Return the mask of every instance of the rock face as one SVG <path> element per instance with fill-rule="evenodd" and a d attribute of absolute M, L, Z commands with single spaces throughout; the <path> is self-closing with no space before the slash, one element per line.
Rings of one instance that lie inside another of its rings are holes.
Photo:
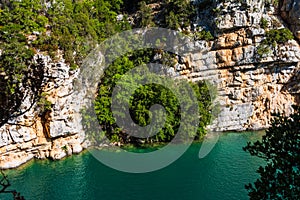
<path fill-rule="evenodd" d="M 253 1 L 231 2 L 225 2 L 217 4 L 216 29 L 214 30 L 218 36 L 212 44 L 202 45 L 207 53 L 194 53 L 186 56 L 186 60 L 190 61 L 190 70 L 177 70 L 183 67 L 174 68 L 176 73 L 181 75 L 193 81 L 206 80 L 212 80 L 217 87 L 219 95 L 217 100 L 221 107 L 221 112 L 211 126 L 214 131 L 232 131 L 255 130 L 267 128 L 270 124 L 271 112 L 278 112 L 289 114 L 293 110 L 291 105 L 299 103 L 297 78 L 299 73 L 300 50 L 299 45 L 295 40 L 291 40 L 284 44 L 279 44 L 267 54 L 262 56 L 257 54 L 257 50 L 265 36 L 265 32 L 269 29 L 274 28 L 280 28 L 284 27 L 281 20 L 278 16 L 274 15 L 275 9 L 272 5 L 264 6 L 264 1 L 258 0 Z M 266 30 L 262 28 L 260 24 L 263 17 L 268 23 Z M 290 11 L 296 8 L 291 7 Z"/>
<path fill-rule="evenodd" d="M 69 66 L 65 64 L 63 58 L 58 62 L 54 62 L 47 56 L 41 54 L 37 54 L 36 59 L 41 58 L 45 64 L 43 92 L 45 91 L 45 97 L 48 102 L 51 102 L 51 109 L 41 114 L 38 105 L 32 107 L 29 111 L 15 119 L 10 120 L 9 122 L 0 128 L 0 168 L 11 168 L 16 167 L 24 163 L 33 158 L 43 158 L 60 159 L 73 153 L 78 153 L 82 151 L 84 144 L 84 132 L 81 123 L 81 118 L 80 111 L 76 103 L 83 98 L 81 94 L 74 92 L 73 80 L 78 76 L 79 70 L 71 72 Z M 25 100 L 23 104 L 27 104 Z"/>
<path fill-rule="evenodd" d="M 290 28 L 298 39 L 300 39 L 300 1 L 298 0 L 284 0 L 281 7 L 281 16 L 289 23 L 290 27 Z"/>
<path fill-rule="evenodd" d="M 255 46 L 248 45 L 234 48 L 209 51 L 209 55 L 216 55 L 215 63 L 210 63 L 210 68 L 202 64 L 200 68 L 198 63 L 209 63 L 211 57 L 201 56 L 197 59 L 194 55 L 186 55 L 190 57 L 192 70 L 179 72 L 184 76 L 193 81 L 206 80 L 212 80 L 217 87 L 219 96 L 217 100 L 221 107 L 221 111 L 216 121 L 214 122 L 213 129 L 217 131 L 233 131 L 254 130 L 266 128 L 269 126 L 272 112 L 284 112 L 288 114 L 293 111 L 291 105 L 299 103 L 297 99 L 298 95 L 297 83 L 299 70 L 300 48 L 294 40 L 288 43 L 288 50 L 273 52 L 276 54 L 269 57 L 259 63 L 255 58 Z M 287 54 L 298 55 L 286 61 L 285 55 Z"/>
<path fill-rule="evenodd" d="M 186 78 L 192 81 L 207 80 L 212 80 L 218 89 L 218 101 L 221 107 L 221 111 L 211 127 L 217 131 L 237 131 L 263 129 L 269 126 L 272 112 L 277 111 L 289 114 L 292 110 L 291 105 L 299 103 L 300 88 L 298 82 L 300 78 L 299 68 L 300 54 L 299 44 L 295 41 L 291 40 L 284 44 L 276 45 L 266 56 L 258 56 L 257 50 L 265 36 L 267 29 L 283 27 L 282 20 L 274 14 L 276 9 L 272 5 L 266 6 L 263 0 L 232 1 L 218 3 L 214 2 L 215 15 L 210 15 L 206 10 L 199 13 L 198 25 L 202 27 L 201 18 L 206 17 L 208 26 L 213 26 L 214 20 L 214 31 L 217 38 L 212 42 L 198 41 L 194 43 L 206 51 L 191 53 L 183 56 L 180 62 L 168 70 L 169 75 Z M 80 107 L 77 103 L 85 100 L 85 91 L 75 93 L 73 81 L 78 78 L 80 70 L 70 71 L 69 66 L 65 64 L 63 59 L 57 62 L 52 61 L 48 56 L 37 54 L 35 59 L 39 57 L 43 60 L 45 67 L 43 88 L 46 100 L 51 103 L 51 109 L 41 113 L 38 106 L 34 106 L 26 113 L 10 121 L 0 128 L 0 168 L 14 168 L 33 158 L 42 158 L 60 159 L 68 155 L 81 152 L 87 145 L 83 128 L 81 122 Z M 284 0 L 281 9 L 281 14 L 283 18 L 291 23 L 291 28 L 297 36 L 299 29 L 299 0 Z M 260 26 L 262 17 L 269 22 L 266 30 Z M 207 1 L 194 1 L 199 3 Z"/>
<path fill-rule="evenodd" d="M 247 0 L 243 1 L 225 1 L 221 3 L 217 4 L 216 10 L 217 9 L 219 10 L 219 14 L 217 18 L 216 19 L 217 24 L 216 24 L 218 29 L 221 30 L 236 28 L 249 27 L 254 25 L 258 25 L 262 16 L 264 12 L 264 1 L 258 0 Z"/>

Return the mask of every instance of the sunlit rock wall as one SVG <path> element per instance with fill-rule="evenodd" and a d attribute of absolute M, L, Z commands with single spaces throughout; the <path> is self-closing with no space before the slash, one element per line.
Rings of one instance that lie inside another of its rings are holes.
<path fill-rule="evenodd" d="M 184 56 L 174 67 L 168 70 L 173 76 L 187 78 L 192 81 L 211 80 L 218 89 L 218 96 L 217 101 L 221 107 L 221 111 L 210 128 L 217 131 L 237 131 L 263 129 L 269 126 L 272 112 L 278 111 L 288 114 L 292 111 L 291 105 L 299 103 L 299 96 L 300 88 L 298 84 L 300 77 L 299 69 L 300 53 L 299 44 L 294 40 L 274 47 L 268 55 L 261 57 L 257 55 L 257 49 L 265 35 L 265 30 L 259 26 L 262 17 L 267 20 L 269 29 L 284 27 L 282 19 L 275 13 L 279 12 L 272 5 L 266 8 L 263 0 L 243 1 L 232 1 L 215 2 L 211 5 L 216 9 L 214 15 L 206 10 L 200 12 L 197 21 L 199 26 L 205 25 L 212 30 L 217 38 L 212 42 L 196 41 L 195 45 L 200 48 L 202 52 L 193 52 Z M 71 71 L 68 65 L 61 59 L 55 63 L 49 57 L 37 53 L 36 58 L 41 57 L 45 65 L 43 89 L 47 101 L 51 102 L 51 110 L 41 113 L 39 106 L 35 105 L 26 113 L 16 118 L 11 120 L 0 128 L 0 168 L 9 168 L 16 167 L 33 158 L 44 158 L 59 159 L 71 154 L 81 152 L 87 145 L 83 128 L 81 123 L 80 104 L 85 98 L 85 91 L 75 93 L 73 81 L 80 75 L 80 69 Z M 284 20 L 290 22 L 292 31 L 298 36 L 299 26 L 299 1 L 285 0 L 280 5 L 280 13 Z M 22 106 L 26 106 L 26 100 Z M 207 1 L 197 1 L 202 3 Z"/>
<path fill-rule="evenodd" d="M 12 119 L 6 124 L 0 128 L 0 168 L 12 168 L 24 163 L 33 158 L 43 158 L 60 159 L 68 155 L 81 152 L 84 146 L 84 132 L 81 123 L 81 117 L 78 102 L 83 98 L 82 94 L 74 92 L 73 84 L 73 80 L 78 76 L 79 70 L 70 71 L 69 65 L 65 64 L 63 59 L 57 62 L 53 62 L 49 57 L 38 53 L 35 58 L 41 58 L 45 64 L 43 87 L 44 94 L 47 101 L 51 102 L 51 110 L 41 113 L 39 104 L 38 102 L 26 113 L 16 118 Z M 27 102 L 25 100 L 22 106 L 26 106 Z"/>
<path fill-rule="evenodd" d="M 257 49 L 261 42 L 265 37 L 266 30 L 260 27 L 261 17 L 268 21 L 268 29 L 279 28 L 284 28 L 282 19 L 276 13 L 276 9 L 271 5 L 265 8 L 263 0 L 256 0 L 252 1 L 229 1 L 216 4 L 217 14 L 214 20 L 216 24 L 215 32 L 218 37 L 214 42 L 207 42 L 202 45 L 202 51 L 193 53 L 184 57 L 190 63 L 183 65 L 177 64 L 174 71 L 178 74 L 194 81 L 203 80 L 211 80 L 218 89 L 218 97 L 217 101 L 221 107 L 221 111 L 210 128 L 216 131 L 232 131 L 255 130 L 267 128 L 270 124 L 271 116 L 272 112 L 278 112 L 288 114 L 293 111 L 292 104 L 299 104 L 299 87 L 298 89 L 300 52 L 299 44 L 295 40 L 291 40 L 285 44 L 281 44 L 271 49 L 270 53 L 263 56 L 257 55 Z"/>

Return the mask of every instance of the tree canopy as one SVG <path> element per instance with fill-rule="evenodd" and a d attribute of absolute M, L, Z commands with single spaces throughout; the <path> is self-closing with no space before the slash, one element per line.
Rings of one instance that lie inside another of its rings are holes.
<path fill-rule="evenodd" d="M 260 178 L 256 180 L 254 184 L 245 185 L 248 192 L 248 194 L 251 200 L 262 200 L 266 199 L 283 200 L 294 200 L 300 198 L 300 124 L 300 111 L 299 107 L 295 107 L 295 112 L 289 116 L 285 116 L 277 114 L 275 115 L 270 128 L 266 132 L 266 134 L 262 137 L 262 141 L 258 141 L 253 143 L 249 143 L 243 149 L 253 155 L 265 159 L 267 162 L 266 166 L 262 166 L 256 171 L 260 174 Z"/>
<path fill-rule="evenodd" d="M 52 0 L 45 3 L 38 0 L 24 0 L 20 1 L 14 0 L 12 1 L 2 1 L 0 5 L 0 43 L 1 47 L 0 56 L 0 104 L 4 106 L 0 106 L 0 125 L 4 124 L 10 119 L 20 115 L 27 111 L 42 95 L 40 90 L 44 74 L 44 67 L 41 60 L 35 60 L 34 55 L 38 52 L 49 56 L 55 61 L 60 55 L 58 50 L 63 51 L 62 55 L 66 63 L 70 65 L 71 69 L 75 69 L 90 51 L 94 48 L 96 44 L 117 32 L 130 28 L 129 23 L 125 20 L 119 20 L 118 22 L 116 17 L 122 5 L 122 0 L 116 0 L 112 1 L 106 0 L 85 0 L 81 1 L 63 0 Z M 32 103 L 24 109 L 20 108 L 22 102 L 29 98 Z"/>
<path fill-rule="evenodd" d="M 151 62 L 156 52 L 155 50 L 140 50 L 142 51 L 132 52 L 125 56 L 114 61 L 112 65 L 106 70 L 99 86 L 99 92 L 95 104 L 95 110 L 103 132 L 107 135 L 110 140 L 114 142 L 131 143 L 136 143 L 140 139 L 126 135 L 126 131 L 117 126 L 116 122 L 111 110 L 113 89 L 114 89 L 117 82 L 123 77 L 121 84 L 125 85 L 129 90 L 136 87 L 134 80 L 141 78 L 139 77 L 127 77 L 124 79 L 123 75 L 131 69 L 142 64 Z M 130 116 L 124 116 L 127 117 L 132 117 L 133 121 L 140 126 L 145 126 L 149 124 L 151 119 L 152 114 L 149 110 L 150 107 L 155 104 L 161 104 L 165 109 L 167 114 L 165 126 L 154 136 L 147 138 L 143 141 L 147 143 L 158 142 L 169 142 L 174 136 L 176 134 L 179 127 L 181 118 L 187 118 L 190 116 L 182 116 L 178 102 L 174 93 L 170 89 L 158 84 L 146 84 L 138 88 L 131 97 L 130 102 Z M 196 120 L 199 126 L 197 135 L 190 135 L 191 137 L 202 138 L 206 132 L 205 128 L 211 120 L 212 114 L 211 115 L 212 98 L 210 94 L 209 86 L 204 82 L 200 82 L 196 83 L 190 83 L 197 97 L 199 109 L 199 119 L 191 119 L 189 121 Z M 101 143 L 101 134 L 95 132 L 91 139 Z M 116 96 L 120 98 L 125 95 L 126 90 L 124 90 L 122 95 Z M 162 56 L 173 57 L 168 53 L 166 53 Z M 155 77 L 147 77 L 155 82 Z M 190 102 L 191 106 L 194 102 Z M 171 89 L 176 90 L 176 88 Z"/>
<path fill-rule="evenodd" d="M 126 15 L 128 5 L 124 5 L 122 0 L 52 0 L 48 1 L 30 0 L 1 1 L 0 9 L 0 43 L 1 47 L 0 60 L 0 104 L 5 106 L 0 107 L 1 118 L 0 125 L 5 124 L 9 119 L 21 115 L 35 104 L 44 107 L 39 111 L 51 110 L 51 105 L 46 101 L 45 94 L 41 90 L 44 77 L 44 66 L 42 61 L 33 58 L 38 53 L 49 55 L 54 62 L 62 56 L 71 69 L 76 69 L 91 50 L 98 44 L 115 33 L 133 28 Z M 159 17 L 161 21 L 161 26 L 173 29 L 184 29 L 190 26 L 196 12 L 196 7 L 188 0 L 165 0 L 161 2 L 150 0 L 144 1 L 133 1 L 133 6 L 139 10 L 141 21 L 137 26 L 142 27 L 155 25 L 157 21 L 152 5 L 160 5 Z M 119 78 L 127 71 L 138 65 L 149 62 L 154 57 L 154 51 L 145 51 L 129 54 L 115 61 L 111 68 L 105 72 L 105 79 L 99 80 L 101 84 L 95 110 L 99 113 L 98 120 L 106 126 L 113 136 L 120 133 L 119 129 L 112 128 L 113 120 L 108 108 L 110 100 L 111 89 Z M 168 141 L 175 134 L 180 116 L 170 112 L 178 112 L 177 103 L 170 91 L 153 84 L 139 88 L 135 94 L 132 103 L 132 114 L 137 122 L 145 126 L 149 121 L 149 116 L 145 110 L 152 104 L 158 101 L 168 108 L 170 127 L 165 129 L 168 134 L 163 134 L 154 140 L 159 141 Z M 201 102 L 199 105 L 201 118 L 199 132 L 199 138 L 203 135 L 207 124 L 210 118 L 209 109 L 210 105 L 209 90 L 202 82 L 198 84 L 192 84 Z M 164 53 L 162 61 L 168 64 L 174 59 L 174 55 Z M 21 103 L 31 94 L 31 105 L 22 110 Z M 213 39 L 212 35 L 202 32 L 197 39 Z M 124 17 L 116 17 L 120 14 Z M 28 88 L 32 91 L 27 92 Z M 131 3 L 125 0 L 127 4 Z M 140 104 L 136 102 L 145 102 Z"/>

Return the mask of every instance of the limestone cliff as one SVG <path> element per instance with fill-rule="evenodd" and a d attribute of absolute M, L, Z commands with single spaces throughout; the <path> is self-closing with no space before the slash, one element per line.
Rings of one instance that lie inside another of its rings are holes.
<path fill-rule="evenodd" d="M 299 91 L 298 82 L 299 78 L 300 47 L 296 40 L 290 40 L 283 44 L 279 44 L 265 55 L 257 55 L 257 49 L 265 37 L 266 30 L 283 27 L 289 27 L 299 39 L 299 2 L 295 0 L 285 0 L 281 2 L 278 10 L 270 1 L 267 5 L 263 0 L 221 1 L 193 1 L 198 4 L 200 8 L 207 6 L 213 9 L 199 9 L 197 21 L 194 27 L 207 28 L 214 32 L 215 40 L 210 42 L 202 41 L 196 41 L 196 45 L 207 51 L 195 52 L 184 56 L 185 64 L 177 63 L 170 72 L 175 76 L 179 75 L 194 81 L 209 79 L 214 81 L 218 88 L 219 96 L 218 100 L 221 106 L 221 111 L 211 128 L 217 131 L 237 131 L 263 129 L 269 126 L 271 113 L 275 111 L 288 113 L 292 111 L 291 105 L 299 103 Z M 42 54 L 36 54 L 36 59 L 41 58 L 45 66 L 43 85 L 43 90 L 46 94 L 45 99 L 51 103 L 51 109 L 40 114 L 37 106 L 33 106 L 28 112 L 11 120 L 0 128 L 0 168 L 9 168 L 16 167 L 33 158 L 46 158 L 59 159 L 74 153 L 78 153 L 87 146 L 83 128 L 81 124 L 81 117 L 77 102 L 83 99 L 83 94 L 75 93 L 73 82 L 78 76 L 80 69 L 72 71 L 62 58 L 58 61 L 52 61 L 49 57 Z M 266 19 L 267 27 L 261 28 L 261 18 Z M 26 107 L 26 101 L 21 105 Z"/>
<path fill-rule="evenodd" d="M 190 55 L 186 55 L 186 59 L 190 62 L 190 69 L 184 69 L 184 66 L 177 68 L 180 74 L 194 81 L 208 79 L 215 80 L 219 91 L 219 96 L 218 100 L 221 106 L 221 111 L 211 128 L 217 131 L 238 131 L 263 129 L 269 126 L 272 112 L 279 112 L 289 114 L 292 110 L 291 105 L 298 104 L 298 84 L 300 52 L 299 44 L 295 40 L 291 40 L 283 44 L 278 45 L 265 55 L 258 55 L 257 51 L 260 45 L 266 36 L 266 31 L 270 29 L 284 28 L 286 25 L 277 13 L 277 10 L 271 3 L 267 4 L 261 0 L 248 1 L 232 1 L 217 3 L 214 12 L 218 13 L 212 21 L 215 22 L 215 26 L 214 31 L 218 38 L 211 42 L 202 43 L 202 48 L 206 48 L 209 53 L 194 53 Z M 290 5 L 290 13 L 287 17 L 287 21 L 293 21 L 292 27 L 299 22 L 299 17 L 293 6 L 298 6 L 298 4 Z M 262 18 L 266 21 L 267 27 L 262 28 L 261 22 Z M 202 15 L 199 25 L 202 18 L 210 14 L 205 11 Z"/>
<path fill-rule="evenodd" d="M 84 146 L 84 132 L 82 128 L 81 121 L 80 111 L 76 105 L 82 97 L 82 94 L 74 93 L 73 79 L 78 76 L 79 70 L 71 71 L 68 65 L 66 65 L 63 59 L 57 62 L 53 62 L 49 57 L 42 54 L 37 54 L 35 59 L 41 59 L 45 66 L 44 71 L 43 90 L 46 94 L 45 99 L 51 103 L 51 109 L 41 114 L 37 105 L 33 106 L 28 112 L 16 118 L 11 120 L 0 128 L 0 168 L 11 168 L 16 167 L 25 162 L 33 158 L 45 158 L 60 159 L 68 155 L 81 152 Z M 27 102 L 25 100 L 21 106 L 26 106 Z"/>

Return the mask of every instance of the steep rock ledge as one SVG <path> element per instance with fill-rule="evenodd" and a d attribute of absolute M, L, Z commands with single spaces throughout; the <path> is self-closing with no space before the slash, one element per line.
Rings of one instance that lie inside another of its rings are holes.
<path fill-rule="evenodd" d="M 24 163 L 33 158 L 43 158 L 60 159 L 73 153 L 80 153 L 85 146 L 84 141 L 84 132 L 81 125 L 81 117 L 78 102 L 83 98 L 83 94 L 74 93 L 73 80 L 79 75 L 79 70 L 71 72 L 69 66 L 65 64 L 63 58 L 58 62 L 53 62 L 49 57 L 38 53 L 35 58 L 41 58 L 45 65 L 43 85 L 43 90 L 46 95 L 45 97 L 47 101 L 51 102 L 51 109 L 42 114 L 40 113 L 39 106 L 35 105 L 29 111 L 15 119 L 10 120 L 9 122 L 0 128 L 0 168 L 11 168 L 16 167 Z M 26 106 L 26 100 L 24 102 L 22 106 Z"/>
<path fill-rule="evenodd" d="M 299 87 L 297 83 L 299 71 L 300 51 L 299 45 L 295 40 L 291 40 L 284 44 L 279 44 L 275 47 L 267 54 L 262 56 L 257 54 L 257 50 L 259 46 L 264 39 L 266 30 L 261 27 L 261 18 L 265 19 L 268 24 L 268 28 L 283 28 L 284 26 L 281 20 L 276 14 L 276 9 L 271 5 L 267 8 L 264 7 L 264 1 L 260 0 L 252 0 L 254 1 L 232 2 L 224 2 L 217 5 L 218 14 L 215 19 L 216 23 L 216 29 L 214 30 L 218 36 L 214 42 L 199 42 L 202 49 L 206 49 L 205 53 L 196 52 L 184 57 L 189 63 L 190 68 L 188 69 L 183 65 L 177 64 L 174 69 L 174 75 L 179 74 L 193 81 L 206 80 L 210 80 L 217 86 L 219 93 L 217 101 L 220 103 L 221 111 L 217 118 L 212 124 L 210 128 L 216 131 L 232 131 L 255 130 L 267 128 L 270 125 L 271 113 L 278 112 L 289 114 L 293 110 L 291 105 L 299 103 Z"/>

